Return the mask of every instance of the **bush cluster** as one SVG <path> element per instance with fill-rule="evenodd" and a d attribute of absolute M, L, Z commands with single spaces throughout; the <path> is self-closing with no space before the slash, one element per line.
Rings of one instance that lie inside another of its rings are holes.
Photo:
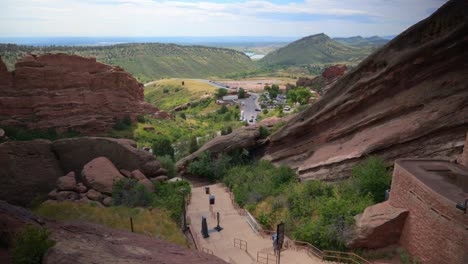
<path fill-rule="evenodd" d="M 16 235 L 12 251 L 12 264 L 38 264 L 42 263 L 43 256 L 49 248 L 55 245 L 55 242 L 49 239 L 50 232 L 42 227 L 38 227 L 33 225 L 27 225 Z"/>
<path fill-rule="evenodd" d="M 272 230 L 281 220 L 285 223 L 288 234 L 297 240 L 306 241 L 323 249 L 344 250 L 346 239 L 354 222 L 354 216 L 362 212 L 367 207 L 383 200 L 385 190 L 389 188 L 391 177 L 385 164 L 381 159 L 370 157 L 362 163 L 355 166 L 353 170 L 353 177 L 339 183 L 328 183 L 317 181 L 311 181 L 300 183 L 296 181 L 294 171 L 286 167 L 275 167 L 267 161 L 262 161 L 254 164 L 232 167 L 227 171 L 223 180 L 233 191 L 237 203 L 251 211 L 265 228 Z"/>
<path fill-rule="evenodd" d="M 185 181 L 179 181 L 171 183 L 167 182 L 153 182 L 155 188 L 154 192 L 149 191 L 146 187 L 139 183 L 134 179 L 125 178 L 118 181 L 114 184 L 112 195 L 113 199 L 113 204 L 117 206 L 121 205 L 132 208 L 137 207 L 152 207 L 164 209 L 170 212 L 171 217 L 176 221 L 180 221 L 183 211 L 182 207 L 183 197 L 182 189 L 185 189 L 187 196 L 191 191 L 189 183 Z"/>

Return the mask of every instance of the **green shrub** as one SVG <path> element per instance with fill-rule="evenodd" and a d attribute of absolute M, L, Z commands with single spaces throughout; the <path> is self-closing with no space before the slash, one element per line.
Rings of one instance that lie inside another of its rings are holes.
<path fill-rule="evenodd" d="M 35 130 L 31 130 L 20 128 L 5 126 L 7 127 L 3 127 L 6 135 L 9 139 L 19 141 L 27 141 L 37 139 L 41 139 L 56 140 L 62 138 L 68 138 L 80 136 L 79 132 L 70 129 L 66 132 L 60 134 L 53 128 L 48 129 L 46 132 L 42 131 Z"/>
<path fill-rule="evenodd" d="M 138 115 L 137 118 L 137 122 L 141 123 L 145 123 L 146 121 L 145 116 L 141 115 Z"/>
<path fill-rule="evenodd" d="M 153 194 L 143 185 L 138 183 L 137 179 L 132 179 L 124 178 L 114 183 L 112 192 L 113 204 L 116 205 L 123 205 L 129 207 L 147 207 L 153 204 Z"/>
<path fill-rule="evenodd" d="M 173 158 L 174 156 L 174 149 L 170 140 L 165 136 L 159 136 L 154 139 L 153 140 L 152 148 L 153 150 L 153 154 L 158 157 L 159 156 L 163 156 L 167 155 Z"/>
<path fill-rule="evenodd" d="M 117 120 L 114 122 L 116 122 L 113 127 L 113 129 L 117 130 L 121 131 L 119 130 L 124 130 L 128 128 L 128 126 L 121 120 Z"/>
<path fill-rule="evenodd" d="M 17 235 L 15 239 L 12 251 L 12 263 L 17 264 L 38 264 L 42 263 L 42 258 L 49 248 L 53 246 L 55 242 L 49 239 L 50 232 L 43 228 L 31 225 L 26 225 Z"/>
<path fill-rule="evenodd" d="M 175 163 L 171 156 L 167 155 L 163 156 L 161 156 L 157 157 L 157 158 L 161 165 L 161 167 L 167 170 L 167 176 L 171 177 L 175 177 L 176 176 L 176 172 Z"/>
<path fill-rule="evenodd" d="M 171 183 L 169 182 L 160 182 L 154 181 L 155 190 L 153 204 L 154 207 L 167 209 L 171 214 L 171 218 L 175 221 L 180 223 L 181 218 L 183 213 L 183 206 L 182 208 L 183 200 L 183 196 L 182 189 L 185 189 L 185 194 L 187 198 L 191 191 L 190 184 L 186 181 L 179 181 Z"/>
<path fill-rule="evenodd" d="M 122 121 L 126 126 L 131 126 L 132 124 L 132 123 L 131 119 L 129 115 L 125 115 Z"/>
<path fill-rule="evenodd" d="M 260 126 L 259 129 L 260 134 L 260 138 L 264 139 L 268 137 L 270 135 L 270 131 L 265 127 L 264 126 Z"/>
<path fill-rule="evenodd" d="M 353 167 L 352 174 L 356 182 L 358 188 L 361 195 L 367 195 L 369 192 L 373 197 L 373 198 L 376 203 L 384 201 L 385 197 L 385 190 L 388 190 L 390 188 L 391 180 L 391 174 L 383 160 L 377 157 L 373 157 L 371 156 L 361 163 Z"/>

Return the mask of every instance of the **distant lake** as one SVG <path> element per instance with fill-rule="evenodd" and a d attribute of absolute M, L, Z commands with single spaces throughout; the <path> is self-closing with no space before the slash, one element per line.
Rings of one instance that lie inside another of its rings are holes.
<path fill-rule="evenodd" d="M 257 54 L 253 52 L 244 52 L 244 54 L 248 56 L 253 60 L 260 59 L 264 57 L 266 55 L 262 54 Z"/>

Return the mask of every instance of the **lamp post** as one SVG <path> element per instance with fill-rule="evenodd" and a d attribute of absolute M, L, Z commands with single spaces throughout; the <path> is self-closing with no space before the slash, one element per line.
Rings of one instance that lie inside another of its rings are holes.
<path fill-rule="evenodd" d="M 187 227 L 186 220 L 186 202 L 185 198 L 186 190 L 187 189 L 183 188 L 181 190 L 183 197 L 182 203 L 183 215 L 183 226 L 182 231 L 185 232 Z"/>

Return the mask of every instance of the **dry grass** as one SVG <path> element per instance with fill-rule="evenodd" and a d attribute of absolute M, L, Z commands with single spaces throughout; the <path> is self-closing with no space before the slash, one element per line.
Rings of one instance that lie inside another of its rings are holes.
<path fill-rule="evenodd" d="M 104 208 L 93 206 L 90 204 L 83 204 L 71 202 L 60 202 L 58 203 L 44 203 L 34 211 L 39 215 L 48 218 L 59 220 L 80 220 L 95 223 L 122 230 L 130 231 L 130 222 L 129 218 L 133 217 L 134 231 L 137 233 L 143 234 L 181 245 L 188 246 L 183 234 L 175 223 L 170 217 L 169 213 L 160 209 L 151 209 L 119 207 L 112 207 Z"/>

